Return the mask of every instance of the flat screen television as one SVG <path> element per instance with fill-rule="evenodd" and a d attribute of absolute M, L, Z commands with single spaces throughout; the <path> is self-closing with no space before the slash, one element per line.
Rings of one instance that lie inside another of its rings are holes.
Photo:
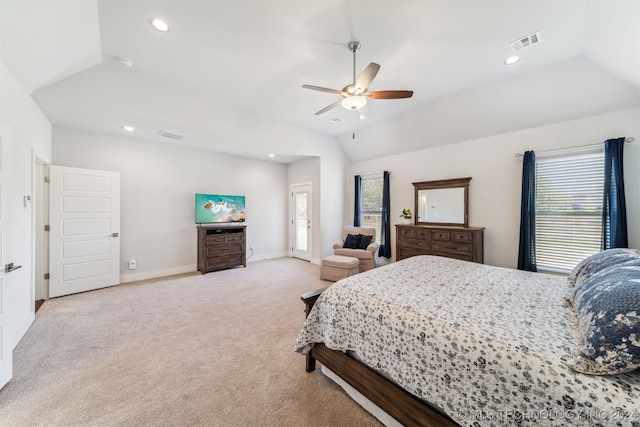
<path fill-rule="evenodd" d="M 222 195 L 210 194 L 195 194 L 195 221 L 197 224 L 212 223 L 224 223 L 245 222 L 245 196 Z"/>

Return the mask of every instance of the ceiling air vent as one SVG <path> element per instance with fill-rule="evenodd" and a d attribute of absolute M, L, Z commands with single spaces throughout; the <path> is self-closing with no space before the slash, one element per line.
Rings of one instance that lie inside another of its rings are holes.
<path fill-rule="evenodd" d="M 513 51 L 516 52 L 539 43 L 541 40 L 540 31 L 531 34 L 520 38 L 517 40 L 510 42 Z"/>
<path fill-rule="evenodd" d="M 159 130 L 159 135 L 163 137 L 175 140 L 179 140 L 178 141 L 184 138 L 184 135 L 182 135 L 175 133 L 170 132 L 161 130 L 160 132 Z"/>

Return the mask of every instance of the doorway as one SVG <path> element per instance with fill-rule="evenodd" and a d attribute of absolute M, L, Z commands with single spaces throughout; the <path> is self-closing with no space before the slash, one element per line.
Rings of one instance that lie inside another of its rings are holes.
<path fill-rule="evenodd" d="M 292 256 L 298 258 L 311 262 L 312 248 L 312 185 L 309 181 L 308 183 L 291 184 L 291 209 L 290 213 L 291 219 L 291 240 Z"/>
<path fill-rule="evenodd" d="M 36 311 L 44 300 L 48 299 L 49 294 L 47 277 L 49 266 L 49 241 L 48 232 L 44 229 L 49 223 L 49 204 L 48 173 L 48 164 L 38 158 L 34 158 L 34 181 L 35 196 L 34 204 L 35 226 L 35 291 Z"/>

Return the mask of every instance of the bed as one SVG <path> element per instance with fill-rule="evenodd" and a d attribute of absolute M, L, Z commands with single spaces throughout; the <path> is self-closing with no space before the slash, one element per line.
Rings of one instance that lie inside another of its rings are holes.
<path fill-rule="evenodd" d="M 294 346 L 295 351 L 307 355 L 307 372 L 315 369 L 315 359 L 403 425 L 603 425 L 640 426 L 640 337 L 638 330 L 640 306 L 640 251 L 614 250 L 583 261 L 568 277 L 520 271 L 434 256 L 416 256 L 338 281 L 322 292 L 312 292 L 302 298 L 308 302 L 309 314 Z M 614 325 L 612 335 L 624 341 L 613 350 L 602 343 L 602 335 L 608 335 L 604 320 Z M 611 308 L 611 296 L 620 307 Z M 624 278 L 615 276 L 622 270 Z"/>

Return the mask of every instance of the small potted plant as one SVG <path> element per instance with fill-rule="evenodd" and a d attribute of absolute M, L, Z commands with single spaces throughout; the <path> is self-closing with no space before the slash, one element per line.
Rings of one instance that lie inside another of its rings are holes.
<path fill-rule="evenodd" d="M 403 218 L 404 222 L 408 224 L 412 218 L 412 216 L 411 209 L 407 208 L 404 208 L 401 213 L 400 217 Z"/>

